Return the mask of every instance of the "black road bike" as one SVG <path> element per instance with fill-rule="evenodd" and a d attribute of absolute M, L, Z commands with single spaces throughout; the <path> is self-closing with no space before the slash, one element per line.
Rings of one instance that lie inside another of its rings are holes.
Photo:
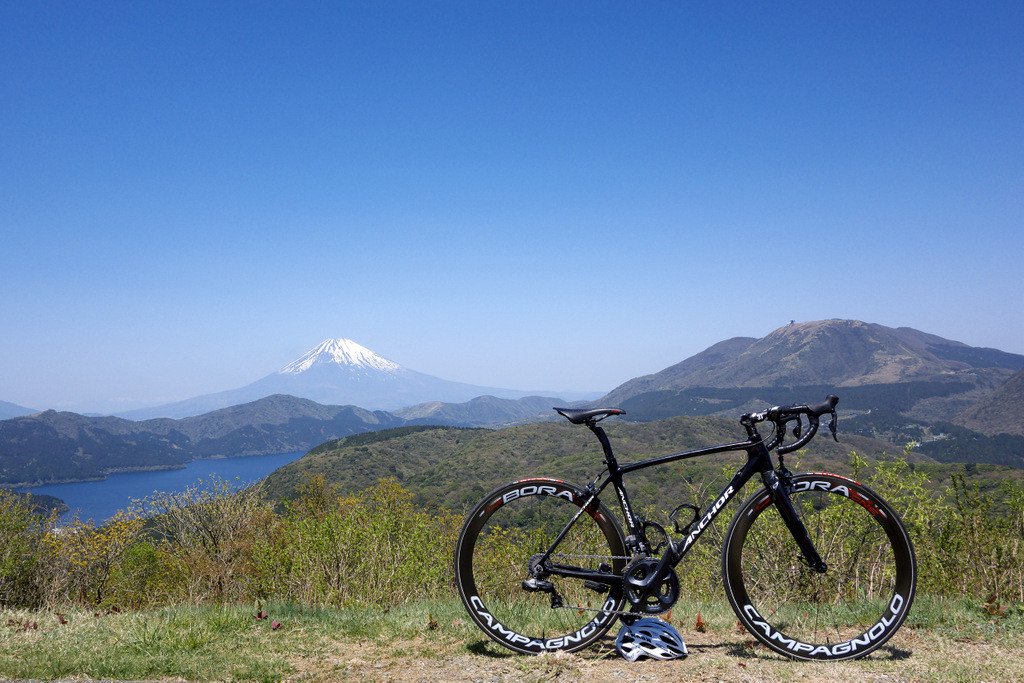
<path fill-rule="evenodd" d="M 721 574 L 727 598 L 743 626 L 767 647 L 792 658 L 807 660 L 843 660 L 865 656 L 886 642 L 902 626 L 913 601 L 916 584 L 916 559 L 909 535 L 895 511 L 871 489 L 851 479 L 830 473 L 790 473 L 782 456 L 804 446 L 815 436 L 821 416 L 830 414 L 829 428 L 836 439 L 836 397 L 830 395 L 822 404 L 779 406 L 740 418 L 748 439 L 619 465 L 600 420 L 625 412 L 618 409 L 554 409 L 574 424 L 586 425 L 601 442 L 606 470 L 585 487 L 549 478 L 522 479 L 498 488 L 483 498 L 465 521 L 456 546 L 455 575 L 460 596 L 475 623 L 497 642 L 519 653 L 584 649 L 602 637 L 618 617 L 628 624 L 638 618 L 667 612 L 681 595 L 676 566 L 723 509 L 755 474 L 764 484 L 736 510 L 723 541 Z M 659 523 L 637 519 L 622 480 L 631 472 L 684 459 L 745 450 L 748 459 L 717 498 L 702 513 L 694 504 L 679 505 L 669 517 L 679 540 L 670 537 Z M 599 497 L 609 485 L 615 489 L 626 533 Z M 756 425 L 770 422 L 774 431 L 766 442 Z M 789 428 L 796 441 L 783 445 Z M 774 466 L 770 452 L 777 449 L 779 465 Z M 689 521 L 677 519 L 685 509 Z"/>

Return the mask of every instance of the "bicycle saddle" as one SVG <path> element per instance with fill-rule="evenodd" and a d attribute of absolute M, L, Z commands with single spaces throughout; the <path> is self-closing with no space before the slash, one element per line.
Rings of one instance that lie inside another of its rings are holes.
<path fill-rule="evenodd" d="M 581 409 L 557 408 L 552 408 L 574 424 L 581 424 L 591 421 L 598 421 L 610 416 L 626 414 L 624 410 L 612 408 L 608 409 Z"/>

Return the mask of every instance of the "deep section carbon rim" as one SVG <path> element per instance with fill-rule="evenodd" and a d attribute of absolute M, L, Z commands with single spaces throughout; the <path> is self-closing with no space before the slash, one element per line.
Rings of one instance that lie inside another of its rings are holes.
<path fill-rule="evenodd" d="M 896 513 L 870 489 L 845 477 L 828 474 L 802 474 L 793 477 L 792 501 L 828 570 L 823 575 L 813 571 L 802 561 L 800 551 L 764 488 L 749 498 L 735 515 L 726 536 L 723 552 L 723 577 L 728 598 L 743 625 L 764 644 L 782 654 L 799 659 L 841 660 L 861 657 L 885 643 L 902 624 L 912 604 L 916 583 L 916 563 L 911 541 Z"/>
<path fill-rule="evenodd" d="M 552 590 L 525 591 L 523 581 L 531 577 L 531 567 L 577 514 L 586 500 L 582 491 L 574 485 L 551 479 L 529 479 L 506 485 L 489 494 L 467 518 L 457 543 L 455 563 L 456 580 L 461 598 L 474 621 L 494 640 L 517 652 L 536 653 L 548 650 L 577 650 L 588 646 L 605 634 L 623 603 L 621 583 L 617 581 L 601 590 L 579 578 L 561 576 L 555 568 L 541 577 Z M 625 563 L 624 541 L 619 527 L 603 505 L 591 504 L 578 518 L 550 558 L 553 565 L 596 571 L 620 577 Z"/>

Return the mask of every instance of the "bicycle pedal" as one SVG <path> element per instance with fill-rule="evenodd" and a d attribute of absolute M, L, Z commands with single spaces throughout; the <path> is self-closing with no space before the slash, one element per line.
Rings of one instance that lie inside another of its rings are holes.
<path fill-rule="evenodd" d="M 587 580 L 583 584 L 585 588 L 589 589 L 601 594 L 608 592 L 609 586 L 605 584 L 598 582 Z"/>
<path fill-rule="evenodd" d="M 522 582 L 522 588 L 529 592 L 554 592 L 554 587 L 551 582 L 537 579 L 532 577 Z"/>

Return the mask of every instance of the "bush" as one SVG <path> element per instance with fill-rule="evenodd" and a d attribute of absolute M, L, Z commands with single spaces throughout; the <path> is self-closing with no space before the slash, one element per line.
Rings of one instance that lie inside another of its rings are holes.
<path fill-rule="evenodd" d="M 991 494 L 981 493 L 977 484 L 968 484 L 963 474 L 954 474 L 951 487 L 940 497 L 927 488 L 928 475 L 914 470 L 904 457 L 876 463 L 867 483 L 892 505 L 902 517 L 913 541 L 918 561 L 918 593 L 940 597 L 968 597 L 984 600 L 993 595 L 1005 600 L 1024 601 L 1024 490 L 1019 483 L 1003 481 L 1001 491 L 1003 500 L 998 500 Z M 856 475 L 867 465 L 854 452 L 850 459 Z"/>
<path fill-rule="evenodd" d="M 0 606 L 12 606 L 37 607 L 43 600 L 42 587 L 39 582 L 44 550 L 43 540 L 53 527 L 57 513 L 45 516 L 34 511 L 29 497 L 19 495 L 7 489 L 0 489 Z"/>
<path fill-rule="evenodd" d="M 256 547 L 252 558 L 256 591 L 260 596 L 299 601 L 308 604 L 331 604 L 339 606 L 392 606 L 414 599 L 433 596 L 449 588 L 451 580 L 451 555 L 460 521 L 449 513 L 429 514 L 413 507 L 411 493 L 389 478 L 363 493 L 339 497 L 320 475 L 309 479 L 302 485 L 285 518 L 268 531 Z"/>
<path fill-rule="evenodd" d="M 245 570 L 252 552 L 253 539 L 264 527 L 273 523 L 271 507 L 263 500 L 261 484 L 235 491 L 229 482 L 215 478 L 180 492 L 158 494 L 146 501 L 146 511 L 151 515 L 150 524 L 153 539 L 163 552 L 162 556 L 153 558 L 175 577 L 180 600 L 197 603 L 211 600 L 217 602 L 248 599 L 248 578 Z"/>
<path fill-rule="evenodd" d="M 258 486 L 236 491 L 226 482 L 214 480 L 179 493 L 155 495 L 143 508 L 124 511 L 101 527 L 76 521 L 55 529 L 55 517 L 35 513 L 24 497 L 0 490 L 0 606 L 34 607 L 75 603 L 106 608 L 188 603 L 239 602 L 273 599 L 312 605 L 385 608 L 450 592 L 452 552 L 462 519 L 452 513 L 415 507 L 412 494 L 390 478 L 359 494 L 342 495 L 320 475 L 306 480 L 296 491 L 297 497 L 276 513 Z M 918 594 L 942 598 L 970 598 L 980 604 L 1024 600 L 1024 485 L 1004 482 L 998 492 L 984 493 L 959 474 L 945 493 L 937 495 L 923 472 L 899 458 L 868 464 L 853 452 L 849 464 L 855 474 L 892 504 L 904 519 L 916 549 L 919 568 Z M 678 568 L 683 592 L 697 599 L 720 598 L 719 552 L 724 516 Z M 695 484 L 683 495 L 698 502 L 709 497 L 707 486 Z M 664 511 L 644 510 L 653 519 L 665 519 Z"/>
<path fill-rule="evenodd" d="M 119 512 L 104 525 L 99 527 L 79 520 L 51 531 L 45 538 L 47 553 L 47 565 L 42 581 L 46 588 L 48 602 L 58 604 L 76 601 L 97 606 L 119 602 L 114 598 L 115 589 L 110 580 L 120 575 L 124 557 L 139 539 L 143 521 L 137 508 Z"/>

